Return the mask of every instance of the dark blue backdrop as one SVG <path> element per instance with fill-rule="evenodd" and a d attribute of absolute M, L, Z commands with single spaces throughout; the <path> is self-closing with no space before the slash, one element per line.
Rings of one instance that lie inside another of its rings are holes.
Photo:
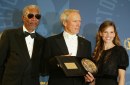
<path fill-rule="evenodd" d="M 130 34 L 128 30 L 129 30 L 130 24 L 130 0 L 0 0 L 0 32 L 1 32 L 6 29 L 9 29 L 18 27 L 22 25 L 21 14 L 23 7 L 29 4 L 36 4 L 41 8 L 42 14 L 42 18 L 39 26 L 37 30 L 40 34 L 46 37 L 56 34 L 60 33 L 63 30 L 59 22 L 59 16 L 61 12 L 65 9 L 70 8 L 79 9 L 82 17 L 82 22 L 80 34 L 92 42 L 92 46 L 94 49 L 95 41 L 95 35 L 97 31 L 98 27 L 101 23 L 103 21 L 106 19 L 109 19 L 114 21 L 118 29 L 118 31 L 121 41 L 122 44 L 126 49 L 129 55 L 130 55 Z M 127 69 L 126 78 L 126 85 L 130 85 L 130 68 Z M 40 78 L 42 80 L 47 78 Z"/>

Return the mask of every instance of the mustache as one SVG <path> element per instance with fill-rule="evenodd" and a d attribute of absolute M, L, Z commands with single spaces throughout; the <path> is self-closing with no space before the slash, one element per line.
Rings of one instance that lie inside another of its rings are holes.
<path fill-rule="evenodd" d="M 34 24 L 37 25 L 40 23 L 38 22 L 34 21 L 36 22 L 32 21 L 34 22 L 28 22 L 29 25 L 33 24 L 32 25 Z"/>

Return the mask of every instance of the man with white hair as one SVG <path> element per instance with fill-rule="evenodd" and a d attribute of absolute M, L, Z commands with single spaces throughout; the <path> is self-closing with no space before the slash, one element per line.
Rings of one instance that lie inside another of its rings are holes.
<path fill-rule="evenodd" d="M 39 7 L 35 5 L 28 5 L 30 6 L 26 6 L 23 10 L 23 16 L 22 14 L 23 23 L 24 23 L 22 27 L 15 29 L 9 29 L 4 31 L 1 37 L 0 42 L 0 85 L 41 85 L 39 84 L 40 66 L 40 61 L 43 54 L 43 51 L 45 38 L 38 34 L 35 30 L 38 26 L 40 21 L 41 16 Z"/>
<path fill-rule="evenodd" d="M 79 36 L 78 35 L 80 29 L 81 21 L 81 17 L 79 11 L 74 9 L 66 9 L 68 10 L 64 10 L 60 17 L 62 25 L 63 25 L 64 29 L 65 30 L 61 33 L 57 35 L 49 37 L 46 41 L 45 48 L 46 49 L 44 53 L 45 61 L 42 63 L 47 62 L 43 65 L 47 65 L 45 67 L 46 72 L 49 74 L 49 78 L 48 85 L 84 85 L 85 83 L 85 81 L 84 76 L 77 76 L 69 77 L 65 76 L 65 75 L 61 68 L 57 66 L 56 61 L 53 63 L 50 61 L 56 56 L 65 55 L 70 57 L 71 56 L 81 57 L 85 57 L 87 58 L 91 56 L 91 43 L 87 40 Z"/>

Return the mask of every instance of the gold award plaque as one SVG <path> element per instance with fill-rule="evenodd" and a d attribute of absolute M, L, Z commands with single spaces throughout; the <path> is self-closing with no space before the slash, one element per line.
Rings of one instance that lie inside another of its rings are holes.
<path fill-rule="evenodd" d="M 78 69 L 78 68 L 75 63 L 64 63 L 67 69 Z"/>
<path fill-rule="evenodd" d="M 89 72 L 93 73 L 93 74 L 97 72 L 97 66 L 94 64 L 95 63 L 90 60 L 85 58 L 84 57 L 81 61 L 82 64 L 86 71 L 87 70 Z"/>

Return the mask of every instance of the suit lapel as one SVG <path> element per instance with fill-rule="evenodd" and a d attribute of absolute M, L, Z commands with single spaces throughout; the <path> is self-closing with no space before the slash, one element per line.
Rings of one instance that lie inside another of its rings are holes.
<path fill-rule="evenodd" d="M 62 33 L 58 35 L 56 39 L 56 42 L 60 49 L 63 54 L 69 54 L 67 47 L 67 46 L 63 37 L 63 33 Z"/>
<path fill-rule="evenodd" d="M 38 35 L 34 40 L 33 50 L 32 54 L 32 58 L 36 56 L 34 55 L 37 55 L 38 52 L 40 47 L 41 46 L 43 45 L 40 45 L 40 41 Z"/>
<path fill-rule="evenodd" d="M 78 35 L 78 48 L 77 53 L 77 57 L 81 57 L 79 56 L 83 57 L 81 55 L 83 50 L 82 50 L 84 47 L 84 43 Z"/>
<path fill-rule="evenodd" d="M 21 28 L 17 30 L 17 33 L 16 38 L 18 42 L 20 47 L 20 51 L 21 53 L 26 59 L 28 62 L 30 59 L 30 58 L 27 47 L 25 40 L 25 36 L 24 36 L 22 28 Z"/>

